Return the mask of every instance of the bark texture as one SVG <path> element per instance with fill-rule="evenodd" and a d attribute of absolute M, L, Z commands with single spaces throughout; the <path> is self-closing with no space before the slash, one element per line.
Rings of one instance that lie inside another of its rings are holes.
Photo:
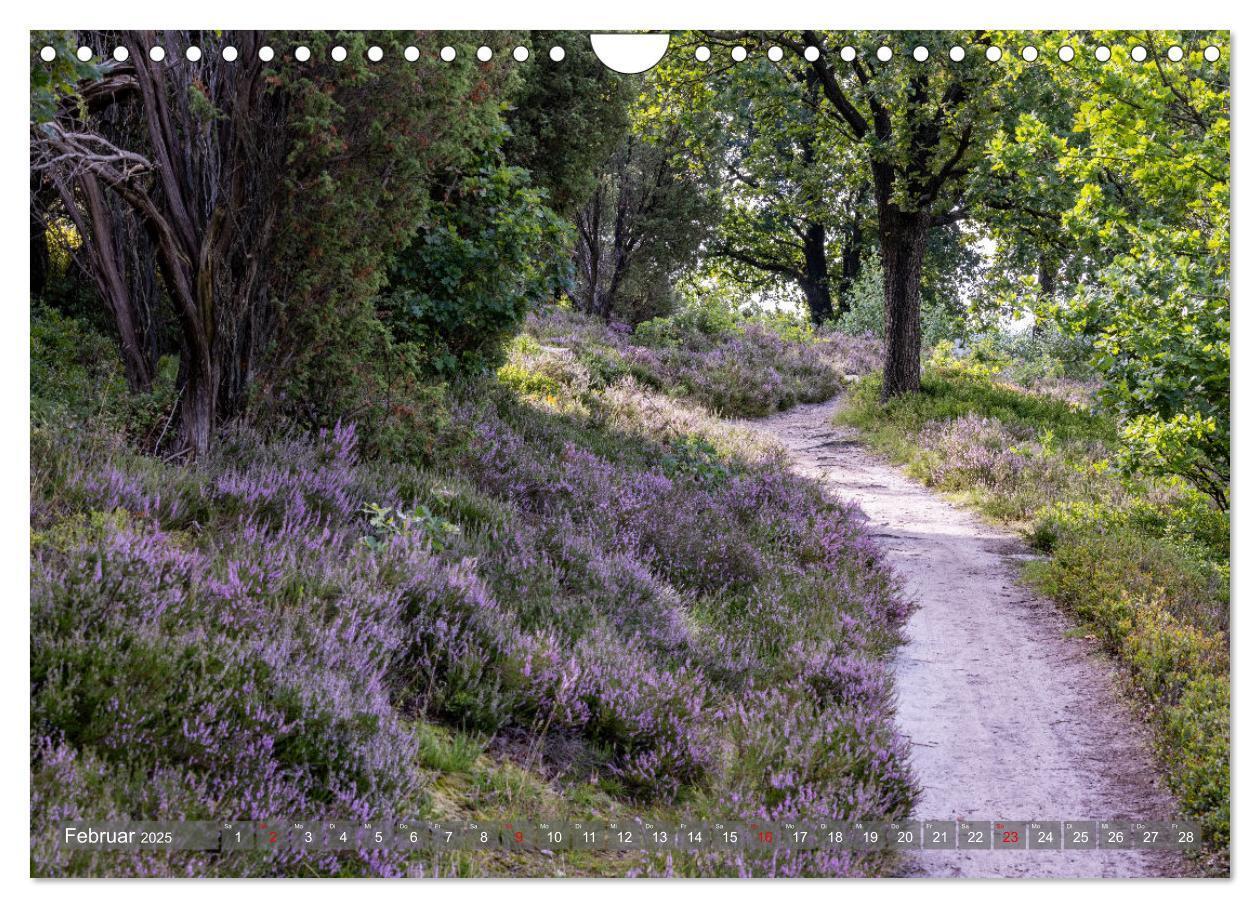
<path fill-rule="evenodd" d="M 117 40 L 130 51 L 126 63 L 108 62 L 101 79 L 83 88 L 84 110 L 69 104 L 54 121 L 32 129 L 32 164 L 56 186 L 63 208 L 83 238 L 81 262 L 107 304 L 117 328 L 129 383 L 137 390 L 151 386 L 158 353 L 154 315 L 159 282 L 172 303 L 180 350 L 180 428 L 183 450 L 195 456 L 207 451 L 215 426 L 239 412 L 265 342 L 270 314 L 265 265 L 272 249 L 284 163 L 283 99 L 265 85 L 265 64 L 258 57 L 261 32 L 234 33 L 239 59 L 228 63 L 207 35 L 126 31 Z M 204 60 L 195 66 L 178 58 L 153 62 L 146 50 L 153 46 L 181 47 L 192 44 L 206 47 Z"/>

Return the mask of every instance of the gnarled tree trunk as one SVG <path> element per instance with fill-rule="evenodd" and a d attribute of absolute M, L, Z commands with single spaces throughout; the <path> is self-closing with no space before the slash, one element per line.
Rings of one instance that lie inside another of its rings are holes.
<path fill-rule="evenodd" d="M 120 37 L 130 54 L 126 64 L 108 64 L 105 77 L 84 87 L 85 111 L 69 104 L 53 122 L 32 130 L 33 163 L 54 182 L 87 247 L 83 261 L 115 318 L 130 386 L 142 390 L 151 384 L 156 363 L 152 313 L 158 267 L 180 334 L 181 439 L 184 451 L 195 456 L 208 450 L 216 424 L 240 411 L 258 355 L 265 345 L 270 303 L 265 269 L 272 249 L 286 150 L 282 98 L 265 84 L 266 65 L 257 57 L 262 34 L 245 31 L 230 37 L 241 53 L 237 61 L 225 63 L 214 45 L 228 39 L 204 40 L 207 36 L 131 32 Z M 154 45 L 177 47 L 192 44 L 206 47 L 206 58 L 195 67 L 177 58 L 154 62 L 146 51 Z M 136 238 L 143 236 L 147 253 L 137 258 Z"/>

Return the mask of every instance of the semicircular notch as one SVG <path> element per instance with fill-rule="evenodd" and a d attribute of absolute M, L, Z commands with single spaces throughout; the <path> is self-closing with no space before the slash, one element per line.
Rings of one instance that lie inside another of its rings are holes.
<path fill-rule="evenodd" d="M 670 35 L 665 33 L 629 34 L 623 33 L 591 34 L 590 41 L 592 49 L 600 61 L 611 70 L 624 74 L 635 74 L 645 72 L 660 62 L 669 47 Z"/>

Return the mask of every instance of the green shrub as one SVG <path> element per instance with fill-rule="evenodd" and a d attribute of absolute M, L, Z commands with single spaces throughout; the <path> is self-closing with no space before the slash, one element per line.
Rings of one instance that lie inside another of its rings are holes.
<path fill-rule="evenodd" d="M 648 347 L 674 347 L 703 345 L 707 341 L 736 333 L 739 329 L 743 320 L 735 307 L 718 302 L 714 304 L 698 304 L 687 306 L 670 315 L 653 318 L 639 323 L 635 328 L 633 335 L 635 341 Z"/>
<path fill-rule="evenodd" d="M 1202 676 L 1188 684 L 1180 701 L 1164 715 L 1165 732 L 1163 742 L 1174 790 L 1178 792 L 1183 806 L 1193 816 L 1199 817 L 1205 826 L 1205 836 L 1211 845 L 1228 848 L 1230 823 L 1230 686 L 1228 676 Z"/>
<path fill-rule="evenodd" d="M 1166 540 L 1196 561 L 1213 564 L 1227 571 L 1229 557 L 1230 523 L 1228 513 L 1220 511 L 1204 496 L 1190 492 L 1177 495 L 1170 500 L 1155 501 L 1144 498 L 1131 498 L 1120 507 L 1113 502 L 1059 501 L 1040 507 L 1035 514 L 1031 530 L 1031 540 L 1037 548 L 1050 552 L 1064 539 L 1087 530 L 1106 531 L 1127 528 L 1146 538 Z"/>
<path fill-rule="evenodd" d="M 533 371 L 519 364 L 510 362 L 501 366 L 497 372 L 498 379 L 507 386 L 522 394 L 545 396 L 554 396 L 560 393 L 561 385 L 556 379 L 541 372 Z"/>
<path fill-rule="evenodd" d="M 1170 785 L 1186 813 L 1203 823 L 1206 837 L 1215 848 L 1226 847 L 1229 840 L 1229 696 L 1228 605 L 1212 575 L 1171 541 L 1142 538 L 1120 519 L 1106 520 L 1094 512 L 1083 527 L 1060 527 L 1052 560 L 1031 572 L 1040 587 L 1082 619 L 1119 657 L 1146 700 L 1152 704 L 1158 748 L 1169 773 Z"/>
<path fill-rule="evenodd" d="M 34 424 L 61 422 L 70 419 L 78 422 L 103 420 L 120 427 L 126 406 L 127 388 L 117 351 L 112 341 L 77 319 L 63 315 L 56 310 L 36 305 L 31 312 L 30 368 L 31 417 Z"/>
<path fill-rule="evenodd" d="M 554 295 L 564 283 L 569 235 L 567 227 L 546 207 L 542 194 L 530 186 L 527 172 L 519 168 L 498 167 L 464 178 L 450 198 L 435 207 L 432 218 L 409 247 L 397 257 L 389 274 L 389 289 L 382 297 L 387 323 L 395 340 L 418 347 L 424 366 L 443 375 L 483 368 L 500 360 L 502 343 L 522 321 L 530 304 Z"/>
<path fill-rule="evenodd" d="M 1019 330 L 999 333 L 996 339 L 997 347 L 1013 361 L 1010 367 L 1020 384 L 1029 384 L 1035 378 L 1067 378 L 1087 381 L 1095 376 L 1090 361 L 1093 351 L 1092 337 L 1083 334 L 1063 332 L 1051 324 L 1041 324 Z"/>
<path fill-rule="evenodd" d="M 379 377 L 361 387 L 362 399 L 357 412 L 362 422 L 361 438 L 365 455 L 377 459 L 404 463 L 431 464 L 437 454 L 440 441 L 451 429 L 450 399 L 445 383 L 424 381 L 415 371 L 401 371 L 387 385 L 385 377 Z"/>
<path fill-rule="evenodd" d="M 729 479 L 732 471 L 723 461 L 718 451 L 712 442 L 702 436 L 692 435 L 685 435 L 671 441 L 669 453 L 663 456 L 661 463 L 663 471 L 672 478 L 684 477 L 693 479 L 705 485 L 720 485 Z"/>
<path fill-rule="evenodd" d="M 64 315 L 57 311 L 37 304 L 32 308 L 30 349 L 31 419 L 33 428 L 73 425 L 88 427 L 94 432 L 121 435 L 150 448 L 168 425 L 176 399 L 175 391 L 177 363 L 173 357 L 162 358 L 152 387 L 148 392 L 129 393 L 115 342 L 83 319 Z"/>
<path fill-rule="evenodd" d="M 587 370 L 594 385 L 598 387 L 607 387 L 628 376 L 634 374 L 634 367 L 628 363 L 616 348 L 603 345 L 599 345 L 580 351 L 577 355 L 578 360 Z"/>
<path fill-rule="evenodd" d="M 425 539 L 433 552 L 442 552 L 448 547 L 453 538 L 462 533 L 459 526 L 435 514 L 423 503 L 408 511 L 372 502 L 362 506 L 361 512 L 368 522 L 370 532 L 359 540 L 366 546 L 378 552 L 386 549 L 391 538 L 414 533 Z"/>
<path fill-rule="evenodd" d="M 750 326 L 755 325 L 770 331 L 787 343 L 808 345 L 816 339 L 815 328 L 808 318 L 798 311 L 749 305 L 741 307 L 717 294 L 694 297 L 673 313 L 641 322 L 635 327 L 633 338 L 635 342 L 648 347 L 706 349 L 725 339 L 738 337 Z"/>

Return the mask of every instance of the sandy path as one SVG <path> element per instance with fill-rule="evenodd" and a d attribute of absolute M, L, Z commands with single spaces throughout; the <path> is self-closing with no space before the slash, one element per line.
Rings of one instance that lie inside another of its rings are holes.
<path fill-rule="evenodd" d="M 908 643 L 896 654 L 897 723 L 910 738 L 913 764 L 924 792 L 916 815 L 923 819 L 1035 820 L 1040 819 L 1174 819 L 1177 811 L 1154 768 L 1143 729 L 1120 700 L 1114 669 L 1090 641 L 1065 637 L 1070 625 L 1053 604 L 1036 596 L 1019 582 L 1020 560 L 1031 556 L 1018 538 L 999 531 L 910 479 L 857 444 L 853 432 L 830 423 L 836 402 L 805 406 L 744 425 L 774 436 L 788 449 L 798 472 L 819 480 L 840 498 L 856 501 L 870 519 L 872 530 L 918 608 L 907 626 Z M 929 876 L 1169 876 L 1186 872 L 1180 855 L 1132 851 L 949 851 L 910 852 L 908 873 Z"/>

